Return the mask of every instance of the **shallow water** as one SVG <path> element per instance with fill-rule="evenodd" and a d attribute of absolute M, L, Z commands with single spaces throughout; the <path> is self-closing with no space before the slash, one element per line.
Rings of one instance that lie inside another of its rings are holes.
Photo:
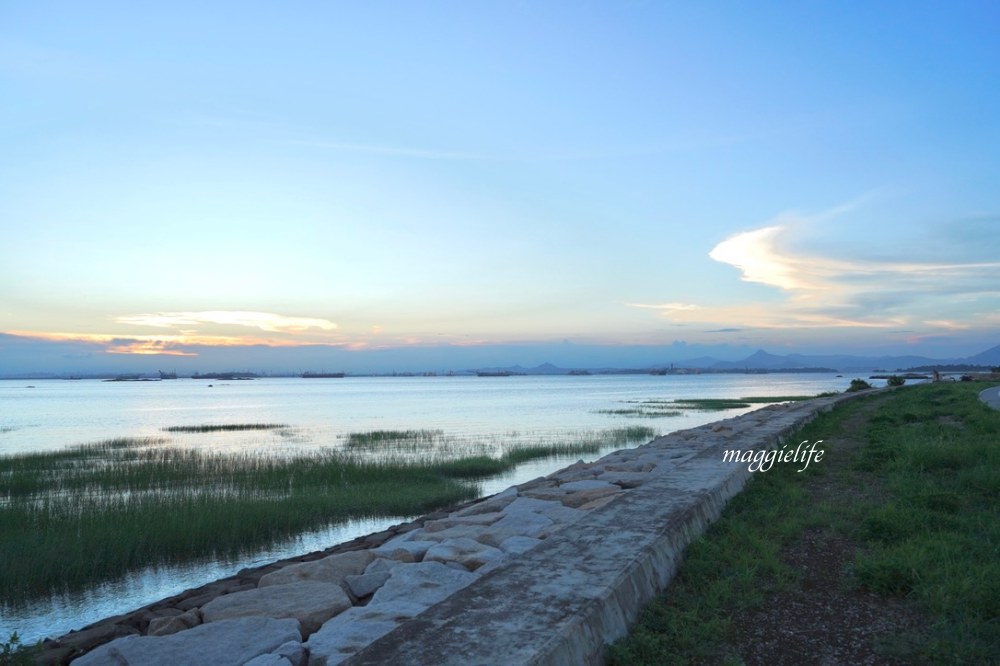
<path fill-rule="evenodd" d="M 50 450 L 117 437 L 166 436 L 172 445 L 219 451 L 296 452 L 343 446 L 348 433 L 375 430 L 440 430 L 461 447 L 489 447 L 497 452 L 511 445 L 580 439 L 582 433 L 634 425 L 653 427 L 660 435 L 753 410 L 687 411 L 678 417 L 656 418 L 608 415 L 599 411 L 627 407 L 630 401 L 725 397 L 803 395 L 845 390 L 851 378 L 828 374 L 777 374 L 769 375 L 667 375 L 353 378 L 331 379 L 272 378 L 226 382 L 184 379 L 155 382 L 103 382 L 95 380 L 0 380 L 0 454 Z M 140 571 L 82 593 L 62 595 L 15 609 L 0 603 L 0 642 L 16 629 L 26 643 L 59 634 L 232 574 L 241 569 L 324 548 L 411 519 L 410 515 L 382 519 L 358 520 L 312 532 L 232 562 L 207 561 Z M 484 496 L 552 472 L 579 459 L 593 460 L 617 447 L 610 447 L 596 454 L 564 456 L 525 463 L 512 471 L 479 484 Z M 165 427 L 225 423 L 283 423 L 289 427 L 275 430 L 198 433 L 165 433 Z"/>

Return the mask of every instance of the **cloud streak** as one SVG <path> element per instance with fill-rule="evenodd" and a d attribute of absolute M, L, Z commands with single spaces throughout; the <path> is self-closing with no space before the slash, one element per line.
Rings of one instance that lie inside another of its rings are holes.
<path fill-rule="evenodd" d="M 809 226 L 825 223 L 855 208 L 856 204 L 847 204 L 812 217 L 785 215 L 764 226 L 735 234 L 718 243 L 709 253 L 709 258 L 737 269 L 743 281 L 777 289 L 786 297 L 777 303 L 744 303 L 704 308 L 691 303 L 667 302 L 660 304 L 628 303 L 632 307 L 655 310 L 674 323 L 695 323 L 775 329 L 835 328 L 888 329 L 911 328 L 939 332 L 986 328 L 996 319 L 992 316 L 1000 306 L 997 286 L 1000 282 L 1000 261 L 878 261 L 841 258 L 818 251 L 802 251 L 795 243 Z M 966 256 L 982 259 L 980 246 L 968 247 Z"/>
<path fill-rule="evenodd" d="M 57 332 L 12 330 L 9 334 L 38 340 L 87 343 L 103 346 L 106 353 L 115 354 L 182 356 L 197 356 L 199 347 L 244 347 L 248 346 L 293 347 L 317 345 L 326 346 L 344 346 L 344 341 L 329 339 L 329 334 L 338 328 L 334 322 L 320 318 L 300 317 L 253 311 L 190 311 L 186 312 L 158 312 L 116 316 L 111 319 L 118 325 L 165 329 L 163 333 L 145 334 Z M 251 329 L 257 332 L 249 334 L 241 329 Z"/>
<path fill-rule="evenodd" d="M 130 325 L 163 328 L 176 328 L 182 326 L 194 326 L 205 324 L 254 328 L 262 331 L 276 333 L 299 333 L 317 329 L 323 331 L 331 331 L 337 329 L 337 324 L 325 319 L 287 316 L 272 313 L 249 311 L 204 311 L 200 312 L 161 312 L 120 316 L 113 318 L 116 323 Z"/>

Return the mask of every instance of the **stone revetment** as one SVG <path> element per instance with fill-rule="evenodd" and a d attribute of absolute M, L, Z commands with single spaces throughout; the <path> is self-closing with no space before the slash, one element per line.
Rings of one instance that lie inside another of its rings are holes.
<path fill-rule="evenodd" d="M 330 666 L 334 664 L 600 664 L 606 644 L 624 635 L 643 605 L 665 588 L 679 566 L 685 546 L 717 518 L 726 501 L 742 489 L 752 474 L 745 462 L 724 460 L 726 450 L 780 450 L 797 428 L 850 394 L 772 405 L 726 420 L 660 437 L 643 446 L 611 453 L 592 463 L 581 463 L 488 497 L 319 552 L 241 573 L 47 642 L 43 658 L 49 663 L 72 663 L 79 666 L 209 664 L 216 666 Z"/>

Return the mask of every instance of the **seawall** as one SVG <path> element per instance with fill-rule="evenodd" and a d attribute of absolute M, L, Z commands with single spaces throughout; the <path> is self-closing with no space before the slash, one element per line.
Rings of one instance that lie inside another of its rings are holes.
<path fill-rule="evenodd" d="M 598 664 L 603 660 L 604 645 L 624 635 L 643 605 L 666 587 L 682 560 L 683 549 L 718 516 L 726 502 L 743 488 L 751 475 L 745 462 L 723 462 L 725 451 L 778 449 L 797 428 L 854 394 L 842 395 L 770 406 L 740 416 L 660 437 L 641 447 L 614 452 L 592 463 L 580 463 L 506 491 L 320 552 L 250 570 L 119 617 L 111 618 L 48 643 L 45 661 L 59 664 L 87 650 L 78 664 L 222 663 L 323 666 L 329 664 Z"/>

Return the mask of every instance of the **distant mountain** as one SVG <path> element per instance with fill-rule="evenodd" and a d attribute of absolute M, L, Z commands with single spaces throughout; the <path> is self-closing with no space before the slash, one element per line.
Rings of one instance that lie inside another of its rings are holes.
<path fill-rule="evenodd" d="M 887 356 L 869 357 L 849 355 L 807 355 L 801 354 L 775 355 L 760 349 L 743 360 L 703 362 L 711 359 L 694 359 L 677 363 L 676 367 L 698 367 L 719 371 L 746 369 L 753 370 L 795 370 L 824 368 L 844 372 L 852 371 L 863 372 L 900 370 L 920 366 L 951 364 L 962 362 L 975 365 L 1000 364 L 1000 345 L 990 350 L 965 360 L 947 359 L 933 359 L 921 356 Z"/>
<path fill-rule="evenodd" d="M 973 365 L 1000 366 L 1000 345 L 997 345 L 980 353 L 965 359 L 965 362 Z"/>
<path fill-rule="evenodd" d="M 667 368 L 671 366 L 678 368 L 710 368 L 721 362 L 720 359 L 709 356 L 701 356 L 699 357 L 673 362 L 664 363 L 657 367 Z"/>
<path fill-rule="evenodd" d="M 912 355 L 870 357 L 850 355 L 812 355 L 800 354 L 776 355 L 760 349 L 739 361 L 723 361 L 709 355 L 675 361 L 669 361 L 653 364 L 639 364 L 631 368 L 596 368 L 582 365 L 578 368 L 600 373 L 642 372 L 674 368 L 679 370 L 694 369 L 719 372 L 760 371 L 814 371 L 821 370 L 841 372 L 891 372 L 917 368 L 952 365 L 991 366 L 1000 365 L 1000 345 L 965 359 L 932 359 L 927 357 Z M 572 370 L 547 363 L 532 367 L 517 365 L 502 367 L 478 368 L 479 371 L 500 372 L 535 375 L 568 375 Z"/>
<path fill-rule="evenodd" d="M 872 357 L 849 355 L 806 355 L 802 354 L 776 355 L 760 349 L 744 359 L 735 361 L 720 361 L 706 357 L 677 362 L 675 367 L 697 367 L 719 371 L 744 369 L 755 370 L 790 370 L 812 368 L 830 368 L 841 372 L 854 371 L 862 372 L 903 370 L 918 367 L 949 365 L 992 366 L 1000 366 L 1000 344 L 978 354 L 965 358 L 934 359 L 922 356 L 910 355 Z"/>
<path fill-rule="evenodd" d="M 811 368 L 822 368 L 837 369 L 828 363 L 821 363 L 808 356 L 796 355 L 782 356 L 771 354 L 763 350 L 759 350 L 753 354 L 742 360 L 729 362 L 718 362 L 709 367 L 714 370 L 737 370 L 741 369 L 758 370 L 791 370 Z"/>
<path fill-rule="evenodd" d="M 1000 365 L 1000 344 L 966 358 L 931 359 L 921 356 L 779 355 L 741 345 L 723 344 L 688 344 L 682 341 L 655 345 L 576 344 L 568 341 L 515 344 L 412 346 L 358 350 L 320 345 L 273 347 L 262 345 L 240 345 L 234 346 L 186 345 L 185 355 L 154 359 L 144 354 L 116 354 L 107 344 L 87 341 L 48 340 L 0 332 L 0 377 L 113 377 L 125 374 L 155 375 L 162 363 L 169 362 L 169 370 L 184 378 L 205 370 L 243 368 L 261 375 L 299 375 L 312 368 L 329 368 L 352 375 L 396 373 L 473 373 L 469 368 L 505 370 L 515 373 L 553 375 L 585 370 L 595 373 L 648 372 L 652 370 L 753 371 L 793 371 L 812 368 L 832 368 L 839 372 L 896 371 L 920 366 L 965 365 L 990 368 Z"/>

